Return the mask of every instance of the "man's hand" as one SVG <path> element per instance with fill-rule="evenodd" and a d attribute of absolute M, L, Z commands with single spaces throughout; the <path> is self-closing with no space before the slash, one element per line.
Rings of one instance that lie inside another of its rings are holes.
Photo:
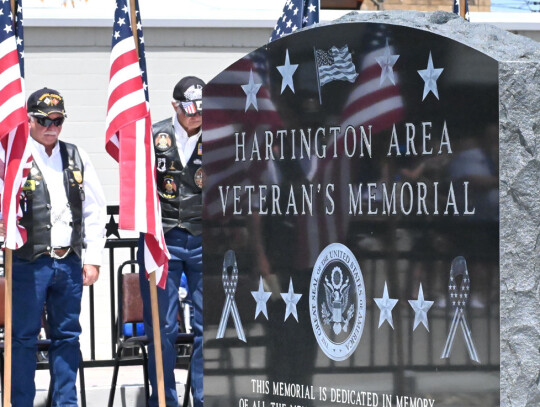
<path fill-rule="evenodd" d="M 5 231 L 4 224 L 3 220 L 0 220 L 0 236 L 5 238 Z"/>
<path fill-rule="evenodd" d="M 93 284 L 98 280 L 99 276 L 99 271 L 100 267 L 95 265 L 87 264 L 86 263 L 83 267 L 83 285 L 85 286 L 89 286 Z"/>

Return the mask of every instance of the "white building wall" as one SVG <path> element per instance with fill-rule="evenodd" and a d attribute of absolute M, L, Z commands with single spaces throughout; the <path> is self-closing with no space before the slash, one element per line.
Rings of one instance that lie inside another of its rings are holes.
<path fill-rule="evenodd" d="M 25 29 L 25 74 L 27 95 L 39 88 L 45 86 L 57 89 L 65 98 L 67 117 L 60 138 L 66 141 L 75 143 L 88 152 L 102 182 L 108 204 L 117 204 L 119 200 L 118 191 L 118 165 L 105 151 L 105 124 L 109 70 L 111 27 L 77 28 L 31 27 Z M 146 53 L 152 117 L 155 122 L 173 114 L 171 102 L 173 88 L 180 78 L 187 75 L 197 75 L 207 82 L 231 64 L 265 42 L 270 33 L 270 29 L 256 29 L 236 30 L 227 28 L 215 29 L 208 28 L 200 29 L 150 28 L 145 30 Z M 100 278 L 94 287 L 96 313 L 96 359 L 109 359 L 111 355 L 110 332 L 110 303 L 108 257 L 106 252 L 103 261 L 103 267 Z M 90 357 L 88 289 L 86 287 L 81 320 L 83 331 L 81 342 L 85 360 Z M 130 255 L 126 252 L 116 254 L 115 260 L 118 265 Z M 123 238 L 131 235 L 122 232 Z"/>

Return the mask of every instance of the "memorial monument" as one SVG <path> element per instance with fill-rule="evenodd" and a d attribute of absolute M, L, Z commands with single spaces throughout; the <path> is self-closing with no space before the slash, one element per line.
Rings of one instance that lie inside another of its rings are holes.
<path fill-rule="evenodd" d="M 475 26 L 449 13 L 394 12 L 374 14 L 351 14 L 331 24 L 311 27 L 261 47 L 222 71 L 204 88 L 204 219 L 205 405 L 251 407 L 318 406 L 530 406 L 538 404 L 539 332 L 537 242 L 540 208 L 538 151 L 536 147 L 540 124 L 540 44 L 488 26 Z"/>

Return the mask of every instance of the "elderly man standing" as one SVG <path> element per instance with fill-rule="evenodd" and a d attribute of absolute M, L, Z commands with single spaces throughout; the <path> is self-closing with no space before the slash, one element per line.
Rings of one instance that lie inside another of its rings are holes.
<path fill-rule="evenodd" d="M 56 90 L 44 88 L 31 94 L 27 103 L 30 134 L 29 142 L 33 160 L 31 169 L 23 190 L 21 200 L 22 218 L 19 223 L 27 230 L 27 242 L 13 254 L 13 288 L 12 405 L 19 407 L 32 407 L 35 395 L 36 343 L 41 327 L 41 317 L 45 305 L 50 331 L 51 345 L 49 349 L 50 372 L 53 385 L 52 405 L 66 407 L 77 406 L 76 378 L 80 357 L 79 337 L 82 331 L 79 322 L 83 285 L 92 285 L 98 279 L 105 239 L 106 206 L 103 192 L 96 173 L 86 153 L 74 145 L 58 140 L 66 116 L 63 97 Z"/>
<path fill-rule="evenodd" d="M 194 407 L 203 407 L 203 371 L 202 338 L 203 331 L 202 298 L 202 192 L 204 176 L 202 169 L 202 90 L 205 84 L 200 78 L 189 76 L 180 80 L 174 88 L 172 105 L 174 110 L 173 117 L 157 123 L 153 127 L 157 172 L 157 186 L 161 207 L 163 226 L 167 247 L 171 256 L 166 286 L 164 290 L 158 289 L 158 304 L 161 332 L 166 405 L 178 407 L 174 369 L 176 361 L 175 343 L 178 333 L 179 290 L 182 273 L 186 275 L 194 309 L 193 331 L 195 335 L 191 367 Z M 144 307 L 145 329 L 150 338 L 149 355 L 149 376 L 153 391 L 149 402 L 150 407 L 156 407 L 158 403 L 149 285 L 145 275 L 145 265 L 141 239 L 139 244 L 138 259 L 140 270 L 141 291 Z"/>

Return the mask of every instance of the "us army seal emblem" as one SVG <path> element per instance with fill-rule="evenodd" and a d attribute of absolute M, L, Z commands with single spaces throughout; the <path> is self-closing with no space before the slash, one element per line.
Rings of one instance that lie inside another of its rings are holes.
<path fill-rule="evenodd" d="M 358 262 L 352 252 L 345 245 L 334 243 L 327 246 L 320 254 L 314 266 L 310 284 L 309 301 L 310 316 L 313 330 L 318 343 L 325 354 L 332 360 L 341 361 L 351 356 L 360 342 L 365 322 L 366 305 L 364 280 Z"/>

